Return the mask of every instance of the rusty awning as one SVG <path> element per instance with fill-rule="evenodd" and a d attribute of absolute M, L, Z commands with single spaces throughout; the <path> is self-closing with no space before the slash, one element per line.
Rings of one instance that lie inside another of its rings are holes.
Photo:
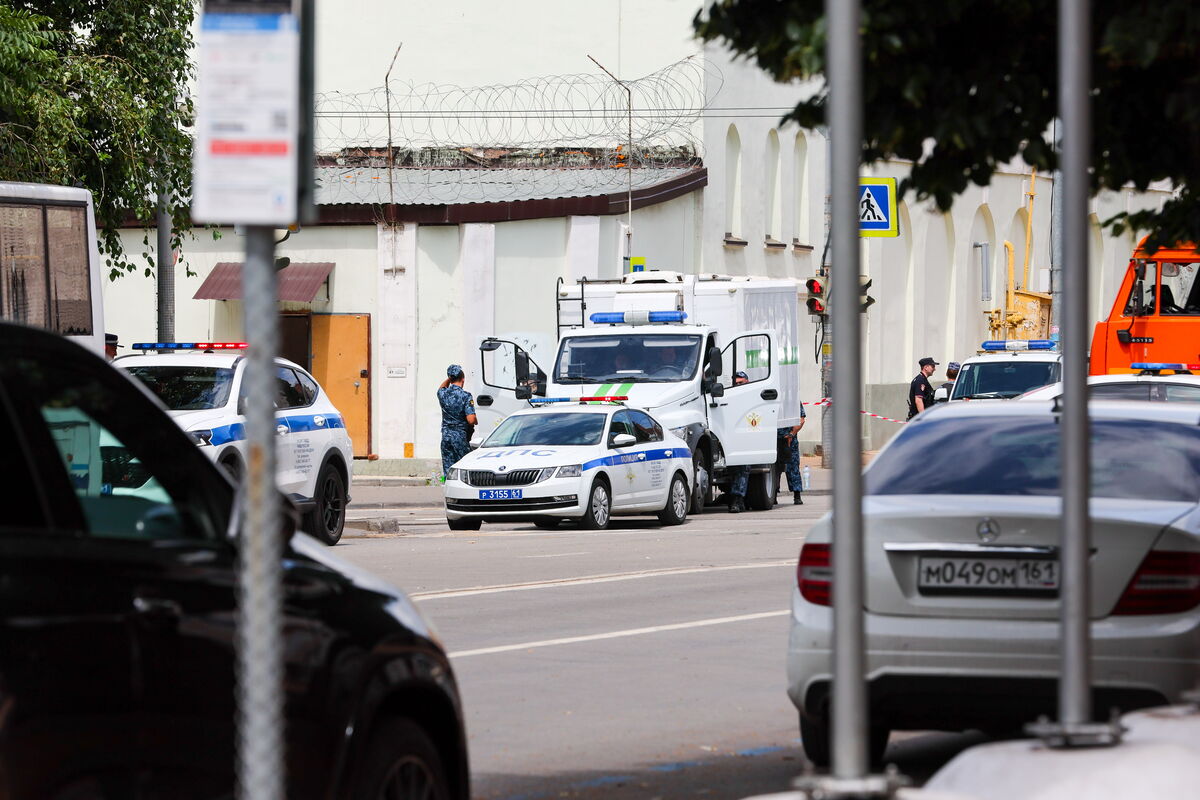
<path fill-rule="evenodd" d="M 291 264 L 277 273 L 278 301 L 309 303 L 313 301 L 317 292 L 335 266 L 334 262 L 303 262 Z M 218 262 L 194 295 L 193 299 L 204 299 L 227 300 L 242 299 L 242 262 Z"/>

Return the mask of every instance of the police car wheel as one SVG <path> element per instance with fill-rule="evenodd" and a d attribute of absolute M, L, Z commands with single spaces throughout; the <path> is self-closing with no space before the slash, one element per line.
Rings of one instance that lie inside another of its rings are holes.
<path fill-rule="evenodd" d="M 235 456 L 231 456 L 221 461 L 220 465 L 226 472 L 235 484 L 241 482 L 243 471 L 241 461 Z"/>
<path fill-rule="evenodd" d="M 336 544 L 340 539 L 344 528 L 347 494 L 344 480 L 336 467 L 328 463 L 322 467 L 316 484 L 314 498 L 314 507 L 310 514 L 308 526 L 313 535 L 328 545 Z"/>
<path fill-rule="evenodd" d="M 581 527 L 585 529 L 596 530 L 607 528 L 611 513 L 611 498 L 608 486 L 604 481 L 597 479 L 592 485 L 584 515 L 581 520 Z"/>
<path fill-rule="evenodd" d="M 482 521 L 478 519 L 464 518 L 459 519 L 447 519 L 448 526 L 451 530 L 462 531 L 475 531 L 480 530 Z"/>
<path fill-rule="evenodd" d="M 686 518 L 690 499 L 686 481 L 681 474 L 676 473 L 672 480 L 668 493 L 666 506 L 658 514 L 659 520 L 665 525 L 678 525 L 683 523 Z"/>

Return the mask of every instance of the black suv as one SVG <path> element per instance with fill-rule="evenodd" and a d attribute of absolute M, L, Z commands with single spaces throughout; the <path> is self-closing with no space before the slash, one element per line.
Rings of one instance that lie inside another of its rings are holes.
<path fill-rule="evenodd" d="M 43 331 L 0 322 L 0 441 L 5 442 L 0 480 L 0 721 L 0 797 L 42 799 L 159 798 L 230 798 L 234 792 L 236 568 L 239 542 L 228 531 L 235 489 L 143 387 L 80 346 Z M 403 593 L 332 556 L 326 547 L 300 533 L 289 538 L 282 563 L 288 798 L 469 798 L 466 746 L 459 692 L 445 653 L 427 624 Z"/>

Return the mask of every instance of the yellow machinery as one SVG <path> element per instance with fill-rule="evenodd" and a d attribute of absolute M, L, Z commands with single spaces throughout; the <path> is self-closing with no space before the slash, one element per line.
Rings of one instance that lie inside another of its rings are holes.
<path fill-rule="evenodd" d="M 1049 339 L 1051 295 L 1030 290 L 1029 284 L 1032 226 L 1036 176 L 1036 169 L 1032 174 L 1028 198 L 1023 269 L 1023 278 L 1019 290 L 1015 285 L 1014 262 L 1014 245 L 1008 241 L 1003 242 L 1007 268 L 1007 281 L 1004 308 L 984 312 L 988 319 L 991 337 L 995 339 L 1014 340 Z"/>

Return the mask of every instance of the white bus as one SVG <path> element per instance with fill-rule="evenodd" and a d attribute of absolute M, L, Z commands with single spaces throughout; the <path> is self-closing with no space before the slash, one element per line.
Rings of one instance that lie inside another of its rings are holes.
<path fill-rule="evenodd" d="M 76 340 L 100 354 L 104 353 L 104 323 L 101 288 L 101 267 L 92 197 L 87 189 L 43 184 L 0 182 L 0 318 L 47 329 Z"/>

